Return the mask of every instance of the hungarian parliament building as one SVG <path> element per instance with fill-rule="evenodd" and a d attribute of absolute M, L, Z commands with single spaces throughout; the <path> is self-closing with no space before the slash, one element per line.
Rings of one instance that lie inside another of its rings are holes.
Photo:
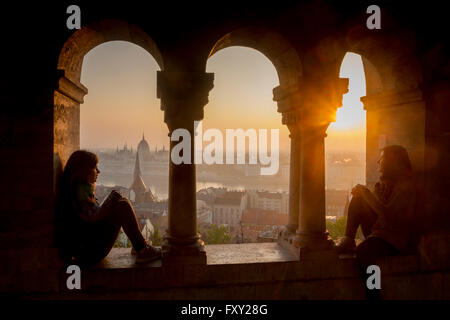
<path fill-rule="evenodd" d="M 125 144 L 122 149 L 118 147 L 114 150 L 96 152 L 99 158 L 99 162 L 98 166 L 101 173 L 100 173 L 97 184 L 111 187 L 118 186 L 130 187 L 133 181 L 135 171 L 136 161 L 139 161 L 142 177 L 146 185 L 152 188 L 154 193 L 163 198 L 167 197 L 168 184 L 167 180 L 169 168 L 169 151 L 163 146 L 160 150 L 155 146 L 153 150 L 150 149 L 150 145 L 143 135 L 138 145 L 137 149 L 130 148 Z"/>

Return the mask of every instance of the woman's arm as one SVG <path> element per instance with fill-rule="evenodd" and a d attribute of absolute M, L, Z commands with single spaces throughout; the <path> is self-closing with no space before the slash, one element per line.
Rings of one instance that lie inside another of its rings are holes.
<path fill-rule="evenodd" d="M 386 205 L 380 202 L 374 194 L 369 189 L 365 187 L 358 190 L 361 196 L 366 202 L 377 214 L 380 220 L 381 226 L 386 226 L 387 223 L 390 227 L 399 228 L 404 228 L 410 221 L 409 213 L 412 209 L 414 201 L 414 190 L 407 186 L 402 186 L 397 188 Z"/>
<path fill-rule="evenodd" d="M 98 205 L 96 200 L 94 196 L 94 187 L 89 184 L 79 184 L 77 190 L 78 214 L 82 220 L 86 222 L 91 223 L 95 222 L 96 220 L 95 218 L 100 208 Z"/>
<path fill-rule="evenodd" d="M 378 199 L 366 186 L 357 184 L 352 190 L 352 194 L 354 195 L 359 194 L 363 199 L 369 206 L 377 215 L 379 218 L 381 223 L 385 222 L 386 214 L 386 208 Z"/>

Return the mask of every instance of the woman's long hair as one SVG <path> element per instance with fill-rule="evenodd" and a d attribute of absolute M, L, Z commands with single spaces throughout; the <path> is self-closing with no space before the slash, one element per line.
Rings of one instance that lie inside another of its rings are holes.
<path fill-rule="evenodd" d="M 77 192 L 77 187 L 79 183 L 88 183 L 87 178 L 90 170 L 96 167 L 98 160 L 98 156 L 91 152 L 83 150 L 78 150 L 73 153 L 68 160 L 60 180 L 55 207 L 55 238 L 56 246 L 59 250 L 61 258 L 66 261 L 71 259 L 75 247 L 78 240 L 76 235 L 80 232 L 76 198 Z"/>
<path fill-rule="evenodd" d="M 396 181 L 412 178 L 413 172 L 411 162 L 407 150 L 403 147 L 399 145 L 390 145 L 382 149 L 384 161 L 386 162 L 386 167 L 389 168 L 388 177 Z"/>

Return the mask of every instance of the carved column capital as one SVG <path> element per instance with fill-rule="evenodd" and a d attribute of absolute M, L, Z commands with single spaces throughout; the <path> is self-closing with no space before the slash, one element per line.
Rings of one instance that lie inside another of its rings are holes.
<path fill-rule="evenodd" d="M 395 90 L 383 91 L 382 93 L 374 94 L 368 96 L 362 97 L 360 99 L 364 106 L 364 110 L 370 110 L 383 109 L 397 107 L 402 105 L 414 103 L 423 101 L 423 93 L 421 89 L 417 87 L 408 89 L 399 91 L 400 90 Z"/>
<path fill-rule="evenodd" d="M 75 82 L 71 80 L 65 76 L 65 71 L 61 69 L 58 69 L 56 78 L 56 91 L 62 94 L 78 103 L 84 103 L 84 96 L 88 93 L 88 89 L 79 82 Z"/>
<path fill-rule="evenodd" d="M 299 125 L 299 114 L 295 111 L 297 110 L 290 110 L 292 111 L 283 112 L 282 115 L 282 124 L 286 125 L 288 128 L 290 133 L 289 136 L 291 138 L 298 138 L 300 137 L 298 123 Z"/>
<path fill-rule="evenodd" d="M 293 110 L 301 108 L 303 103 L 302 86 L 301 82 L 298 82 L 293 85 L 289 86 L 278 86 L 273 89 L 273 100 L 277 102 L 278 109 L 277 111 L 281 113 L 285 113 Z"/>
<path fill-rule="evenodd" d="M 348 90 L 349 82 L 349 78 L 338 78 L 336 83 L 337 93 L 342 96 L 343 95 L 347 93 L 348 93 L 349 89 Z"/>
<path fill-rule="evenodd" d="M 282 118 L 283 124 L 286 124 L 292 133 L 299 127 L 323 127 L 327 128 L 330 122 L 335 121 L 336 110 L 342 105 L 342 100 L 343 94 L 348 93 L 349 78 L 335 78 L 320 84 L 315 84 L 312 82 L 300 82 L 288 87 L 279 86 L 273 89 L 274 96 L 273 100 L 277 102 L 278 106 L 278 112 L 282 113 Z"/>
<path fill-rule="evenodd" d="M 204 114 L 203 109 L 208 102 L 209 91 L 213 88 L 214 74 L 201 72 L 184 72 L 158 71 L 157 76 L 157 97 L 161 99 L 161 108 L 164 112 L 164 120 L 167 124 L 170 132 L 177 128 L 184 127 L 190 122 L 203 119 Z"/>
<path fill-rule="evenodd" d="M 313 138 L 323 138 L 327 137 L 327 133 L 326 132 L 328 128 L 329 124 L 329 123 L 324 122 L 323 124 L 314 125 L 314 126 L 310 125 L 306 126 L 300 126 L 299 129 L 299 133 L 304 139 Z"/>

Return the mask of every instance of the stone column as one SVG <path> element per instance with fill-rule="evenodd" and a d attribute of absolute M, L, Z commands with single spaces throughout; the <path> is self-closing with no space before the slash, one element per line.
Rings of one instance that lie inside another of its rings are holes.
<path fill-rule="evenodd" d="M 161 108 L 164 112 L 164 119 L 169 129 L 169 137 L 177 129 L 185 129 L 190 133 L 191 141 L 190 146 L 191 152 L 190 163 L 175 164 L 170 157 L 169 172 L 168 226 L 162 247 L 163 253 L 163 264 L 175 263 L 190 264 L 206 264 L 206 256 L 203 242 L 197 231 L 196 206 L 196 173 L 194 161 L 194 131 L 194 121 L 203 119 L 203 108 L 208 101 L 208 94 L 213 86 L 213 73 L 175 72 L 159 71 L 157 77 L 157 94 L 161 101 Z M 181 141 L 170 141 L 170 155 L 175 145 L 181 142 Z"/>
<path fill-rule="evenodd" d="M 297 83 L 289 87 L 281 86 L 274 88 L 273 92 L 274 96 L 273 100 L 277 102 L 278 107 L 278 111 L 282 113 L 282 123 L 287 126 L 290 132 L 289 136 L 291 140 L 290 153 L 290 166 L 289 189 L 289 198 L 288 223 L 286 226 L 286 232 L 282 236 L 286 240 L 294 236 L 298 226 L 300 198 L 300 134 L 298 128 L 297 111 L 301 103 L 300 89 L 299 91 L 300 84 Z"/>
<path fill-rule="evenodd" d="M 54 93 L 53 128 L 53 144 L 54 192 L 58 189 L 59 181 L 66 163 L 71 154 L 80 148 L 80 106 L 84 101 L 84 96 L 88 93 L 88 89 L 78 81 L 73 81 L 66 77 L 66 71 L 58 69 L 56 75 L 56 87 Z"/>
<path fill-rule="evenodd" d="M 300 180 L 301 188 L 300 201 L 301 213 L 299 219 L 299 225 L 296 236 L 295 243 L 297 247 L 316 250 L 331 248 L 333 242 L 328 239 L 325 224 L 325 155 L 324 140 L 328 125 L 314 127 L 302 128 L 301 137 L 302 135 L 300 152 L 301 156 L 300 173 Z"/>
<path fill-rule="evenodd" d="M 300 110 L 298 125 L 301 137 L 300 146 L 300 207 L 299 224 L 294 241 L 294 245 L 300 248 L 300 259 L 304 256 L 302 252 L 320 251 L 332 249 L 334 245 L 326 230 L 325 183 L 325 145 L 324 140 L 329 123 L 334 121 L 337 108 L 342 106 L 342 95 L 348 91 L 348 78 L 336 78 L 326 82 L 326 86 L 316 85 L 304 88 L 305 94 L 304 104 Z"/>
<path fill-rule="evenodd" d="M 289 188 L 289 211 L 288 224 L 286 227 L 289 234 L 295 234 L 298 227 L 300 207 L 300 171 L 301 137 L 298 129 L 295 116 L 291 113 L 285 113 L 283 116 L 283 124 L 287 125 L 290 131 L 291 146 L 290 147 L 290 165 Z"/>

